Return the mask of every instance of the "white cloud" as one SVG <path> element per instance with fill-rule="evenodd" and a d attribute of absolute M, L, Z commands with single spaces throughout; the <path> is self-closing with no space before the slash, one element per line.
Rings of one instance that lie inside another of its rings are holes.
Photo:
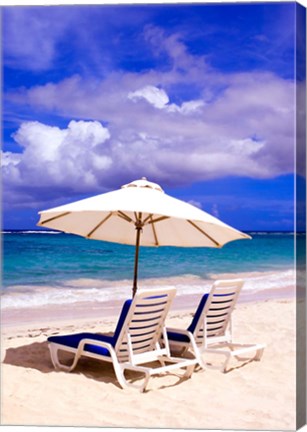
<path fill-rule="evenodd" d="M 72 11 L 64 15 L 58 8 L 50 8 L 47 15 L 44 8 L 27 7 L 29 8 L 16 7 L 14 8 L 6 8 L 3 12 L 5 25 L 3 26 L 5 43 L 3 45 L 5 61 L 9 66 L 18 68 L 22 67 L 29 70 L 40 71 L 49 69 L 57 56 L 57 43 L 63 36 L 70 24 L 73 13 Z"/>
<path fill-rule="evenodd" d="M 24 122 L 14 135 L 14 139 L 23 149 L 22 153 L 15 154 L 8 152 L 3 152 L 3 162 L 4 190 L 9 201 L 13 198 L 9 196 L 10 189 L 32 189 L 34 195 L 39 189 L 50 188 L 50 194 L 54 195 L 54 189 L 65 189 L 82 191 L 90 188 L 95 189 L 98 183 L 98 179 L 101 171 L 110 169 L 112 162 L 111 158 L 100 150 L 110 138 L 110 132 L 98 122 L 71 121 L 66 129 L 48 126 L 38 122 Z"/>
<path fill-rule="evenodd" d="M 215 203 L 212 205 L 211 214 L 217 218 L 219 218 L 220 217 L 218 207 L 216 203 Z"/>
<path fill-rule="evenodd" d="M 153 106 L 158 109 L 164 109 L 165 111 L 170 113 L 175 112 L 187 115 L 191 113 L 194 113 L 204 106 L 204 101 L 200 100 L 195 100 L 183 102 L 181 106 L 177 105 L 173 103 L 169 105 L 169 98 L 167 94 L 164 90 L 151 85 L 145 87 L 133 92 L 128 93 L 128 99 L 137 102 L 142 99 L 146 101 Z"/>
<path fill-rule="evenodd" d="M 169 111 L 177 111 L 183 114 L 187 114 L 194 113 L 200 110 L 205 104 L 203 100 L 191 100 L 193 101 L 183 102 L 181 106 L 179 106 L 175 104 L 171 104 L 169 108 Z"/>
<path fill-rule="evenodd" d="M 1 155 L 1 166 L 4 167 L 10 165 L 15 166 L 19 164 L 21 160 L 22 156 L 21 154 L 9 152 L 2 152 Z"/>
<path fill-rule="evenodd" d="M 188 203 L 198 208 L 202 209 L 202 203 L 198 201 L 193 200 L 189 200 Z"/>
<path fill-rule="evenodd" d="M 203 58 L 188 54 L 179 37 L 168 38 L 164 45 L 161 39 L 164 35 L 150 28 L 147 35 L 151 43 L 164 47 L 173 60 L 171 70 L 150 70 L 142 73 L 114 72 L 101 79 L 84 79 L 76 75 L 59 82 L 19 90 L 7 96 L 7 100 L 16 107 L 25 105 L 45 113 L 55 113 L 64 117 L 77 119 L 94 118 L 96 122 L 72 121 L 65 130 L 35 122 L 23 123 L 13 137 L 22 148 L 22 154 L 5 154 L 4 178 L 7 194 L 13 196 L 17 188 L 23 188 L 34 196 L 43 187 L 51 186 L 54 193 L 67 190 L 91 193 L 118 186 L 136 178 L 144 176 L 165 186 L 189 183 L 227 176 L 244 176 L 256 178 L 267 178 L 293 172 L 295 132 L 294 127 L 294 82 L 278 77 L 275 73 L 255 72 L 221 74 L 217 71 L 209 70 Z M 185 95 L 186 86 L 193 89 L 193 98 L 181 97 L 182 103 L 174 103 L 174 95 L 181 92 Z"/>
<path fill-rule="evenodd" d="M 159 109 L 165 108 L 164 107 L 168 104 L 169 100 L 169 99 L 165 91 L 154 86 L 149 85 L 145 87 L 134 92 L 131 92 L 128 94 L 128 98 L 134 101 L 137 101 L 141 99 L 144 99 L 149 103 L 155 107 Z"/>
<path fill-rule="evenodd" d="M 255 154 L 261 150 L 265 145 L 265 141 L 262 141 L 256 140 L 252 138 L 244 138 L 246 139 L 231 140 L 229 144 L 229 148 L 234 152 L 243 155 L 251 155 Z"/>

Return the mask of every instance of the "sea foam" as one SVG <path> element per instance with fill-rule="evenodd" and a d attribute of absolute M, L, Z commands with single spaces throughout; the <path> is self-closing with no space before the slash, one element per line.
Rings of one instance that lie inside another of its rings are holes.
<path fill-rule="evenodd" d="M 3 292 L 1 302 L 2 309 L 16 309 L 33 308 L 51 305 L 71 305 L 82 302 L 91 303 L 100 302 L 104 302 L 112 300 L 124 300 L 131 297 L 132 288 L 132 284 L 130 280 L 116 281 L 101 281 L 93 279 L 77 279 L 64 282 L 62 285 L 54 287 L 50 286 L 13 286 Z M 186 275 L 182 276 L 156 279 L 156 278 L 140 280 L 138 286 L 142 288 L 169 287 L 176 287 L 177 291 L 177 296 L 188 295 L 198 295 L 209 291 L 214 281 L 220 279 L 224 279 L 243 278 L 245 282 L 243 289 L 244 293 L 251 293 L 264 292 L 267 290 L 279 290 L 288 287 L 294 287 L 295 283 L 296 272 L 292 269 L 275 272 L 260 272 L 233 274 L 224 274 L 212 275 L 210 279 L 204 279 L 198 276 L 192 275 Z"/>

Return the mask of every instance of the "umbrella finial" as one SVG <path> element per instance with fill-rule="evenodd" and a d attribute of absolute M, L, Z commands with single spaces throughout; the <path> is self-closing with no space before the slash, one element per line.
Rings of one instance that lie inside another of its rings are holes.
<path fill-rule="evenodd" d="M 134 181 L 128 184 L 122 186 L 122 188 L 128 188 L 132 187 L 139 188 L 146 188 L 154 190 L 161 192 L 163 192 L 163 190 L 158 184 L 148 181 L 146 177 L 142 177 L 141 179 L 137 180 Z"/>

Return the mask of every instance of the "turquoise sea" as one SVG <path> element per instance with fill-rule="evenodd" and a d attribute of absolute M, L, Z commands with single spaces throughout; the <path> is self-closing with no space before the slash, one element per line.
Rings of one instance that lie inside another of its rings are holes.
<path fill-rule="evenodd" d="M 134 261 L 134 247 L 112 243 L 90 240 L 78 236 L 50 231 L 7 231 L 2 233 L 3 266 L 2 271 L 2 308 L 29 307 L 63 302 L 90 301 L 126 297 L 130 290 L 132 284 Z M 177 294 L 199 292 L 206 285 L 210 285 L 219 275 L 230 274 L 236 277 L 243 274 L 247 275 L 246 290 L 262 290 L 268 288 L 279 288 L 293 284 L 295 275 L 294 268 L 294 244 L 295 238 L 293 233 L 261 233 L 251 232 L 252 240 L 240 240 L 229 243 L 220 249 L 211 248 L 141 247 L 139 262 L 139 286 L 158 285 L 177 285 Z M 297 235 L 297 242 L 305 242 L 305 237 Z"/>

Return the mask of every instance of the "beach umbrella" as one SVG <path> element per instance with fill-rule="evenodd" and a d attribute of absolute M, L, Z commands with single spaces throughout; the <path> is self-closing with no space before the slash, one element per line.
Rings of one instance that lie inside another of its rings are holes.
<path fill-rule="evenodd" d="M 38 226 L 46 227 L 57 230 L 82 236 L 86 238 L 113 242 L 131 245 L 135 245 L 135 255 L 133 289 L 133 296 L 137 289 L 139 245 L 148 246 L 206 247 L 220 247 L 233 240 L 250 238 L 249 236 L 229 226 L 211 215 L 188 203 L 167 195 L 158 184 L 150 182 L 143 178 L 125 185 L 117 190 L 39 212 L 40 216 Z"/>

